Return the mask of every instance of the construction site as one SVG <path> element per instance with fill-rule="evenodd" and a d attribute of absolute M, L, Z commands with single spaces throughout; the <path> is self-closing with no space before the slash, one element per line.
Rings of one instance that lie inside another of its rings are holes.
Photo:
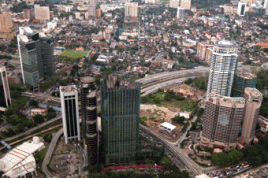
<path fill-rule="evenodd" d="M 188 98 L 195 101 L 198 100 L 200 100 L 205 96 L 206 92 L 204 91 L 199 90 L 198 88 L 192 87 L 188 85 L 184 84 L 180 84 L 182 85 L 174 85 L 165 89 L 165 91 L 170 90 L 174 92 L 178 95 L 183 97 Z"/>

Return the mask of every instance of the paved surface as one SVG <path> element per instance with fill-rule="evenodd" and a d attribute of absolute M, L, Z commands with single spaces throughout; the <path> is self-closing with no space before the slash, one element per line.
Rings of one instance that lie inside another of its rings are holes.
<path fill-rule="evenodd" d="M 63 117 L 61 116 L 57 116 L 57 117 L 41 124 L 26 131 L 17 135 L 15 135 L 15 136 L 4 139 L 4 141 L 10 141 L 16 139 L 21 136 L 28 134 L 32 133 L 31 132 L 41 128 L 50 124 L 61 119 Z"/>
<path fill-rule="evenodd" d="M 49 163 L 51 157 L 56 146 L 57 142 L 59 138 L 63 132 L 63 128 L 61 128 L 53 137 L 51 141 L 48 149 L 42 164 L 42 170 L 45 174 L 47 178 L 53 178 L 54 176 L 48 171 L 47 166 Z"/>

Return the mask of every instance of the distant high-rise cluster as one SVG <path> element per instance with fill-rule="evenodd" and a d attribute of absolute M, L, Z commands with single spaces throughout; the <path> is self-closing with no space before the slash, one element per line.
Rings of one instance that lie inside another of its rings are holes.
<path fill-rule="evenodd" d="M 114 164 L 126 164 L 131 162 L 135 160 L 135 157 L 139 143 L 139 128 L 140 106 L 140 84 L 135 82 L 131 82 L 118 78 L 114 76 L 110 76 L 104 79 L 103 85 L 101 88 L 101 97 L 102 95 L 101 106 L 102 127 L 105 158 L 105 162 L 107 165 Z"/>
<path fill-rule="evenodd" d="M 238 47 L 231 42 L 229 41 L 219 41 L 214 45 L 211 62 L 209 78 L 208 84 L 207 95 L 213 92 L 213 93 L 218 94 L 224 96 L 231 96 L 231 93 L 234 77 L 236 70 L 238 59 L 237 53 Z"/>
<path fill-rule="evenodd" d="M 176 8 L 180 7 L 188 10 L 191 8 L 191 0 L 170 0 L 169 7 L 172 8 Z"/>
<path fill-rule="evenodd" d="M 0 14 L 0 38 L 7 39 L 13 39 L 16 35 L 15 28 L 14 28 L 11 16 L 11 14 L 6 12 L 2 12 L 4 13 Z"/>
<path fill-rule="evenodd" d="M 19 50 L 20 60 L 22 71 L 23 83 L 29 85 L 33 87 L 37 87 L 41 80 L 45 80 L 49 78 L 55 74 L 55 63 L 53 51 L 53 44 L 50 36 L 48 36 L 43 33 L 36 33 L 28 27 L 20 27 L 19 31 L 19 35 L 17 37 Z"/>
<path fill-rule="evenodd" d="M 125 17 L 138 17 L 138 3 L 132 3 L 126 2 L 125 5 Z"/>
<path fill-rule="evenodd" d="M 219 41 L 214 45 L 212 53 L 208 85 L 205 109 L 203 117 L 202 133 L 200 135 L 200 146 L 213 148 L 217 147 L 226 150 L 230 150 L 231 148 L 235 148 L 238 142 L 242 144 L 250 144 L 253 140 L 255 136 L 255 130 L 263 96 L 256 88 L 257 76 L 248 72 L 240 72 L 236 73 L 238 59 L 237 52 L 238 47 L 229 41 Z M 197 56 L 200 58 L 204 58 L 206 51 L 210 46 L 209 44 L 199 44 L 197 52 Z"/>

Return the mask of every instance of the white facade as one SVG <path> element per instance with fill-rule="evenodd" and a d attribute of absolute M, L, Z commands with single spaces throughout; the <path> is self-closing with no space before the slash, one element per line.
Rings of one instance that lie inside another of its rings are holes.
<path fill-rule="evenodd" d="M 185 8 L 179 7 L 177 9 L 177 19 L 183 19 L 185 16 Z"/>
<path fill-rule="evenodd" d="M 34 153 L 43 149 L 44 147 L 44 143 L 40 142 L 39 137 L 33 137 L 33 141 L 24 142 L 24 143 L 9 151 L 4 157 L 0 159 L 0 171 L 3 172 L 3 176 L 6 176 L 10 178 L 15 178 L 25 176 L 23 177 L 30 176 L 36 176 L 36 164 L 35 159 L 33 155 Z"/>
<path fill-rule="evenodd" d="M 60 86 L 60 95 L 61 103 L 62 115 L 63 127 L 65 142 L 67 145 L 68 141 L 69 140 L 76 140 L 80 141 L 80 130 L 79 119 L 78 100 L 78 93 L 77 89 L 75 85 L 72 85 L 68 86 Z"/>
<path fill-rule="evenodd" d="M 34 6 L 35 19 L 38 19 L 42 21 L 46 20 L 49 21 L 50 19 L 50 17 L 49 6 L 45 6 L 35 5 Z"/>
<path fill-rule="evenodd" d="M 231 42 L 229 41 L 224 41 L 224 40 L 216 43 L 213 49 L 212 57 L 211 62 L 209 78 L 208 84 L 207 95 L 213 92 L 213 93 L 218 94 L 224 96 L 230 96 L 233 82 L 238 60 L 237 53 L 237 51 L 238 47 Z"/>
<path fill-rule="evenodd" d="M 91 17 L 95 17 L 95 13 L 96 7 L 95 0 L 89 0 L 88 11 L 88 16 Z"/>
<path fill-rule="evenodd" d="M 237 13 L 239 16 L 245 16 L 246 7 L 246 3 L 244 2 L 239 2 L 238 6 Z"/>
<path fill-rule="evenodd" d="M 127 2 L 126 4 L 125 2 L 125 17 L 137 17 L 138 15 L 138 3 L 131 3 Z"/>
<path fill-rule="evenodd" d="M 171 136 L 171 135 L 175 133 L 176 126 L 173 125 L 167 122 L 163 122 L 165 123 L 160 124 L 158 129 L 159 131 Z"/>
<path fill-rule="evenodd" d="M 10 94 L 9 85 L 7 77 L 6 67 L 4 66 L 0 67 L 1 80 L 0 83 L 1 87 L 3 87 L 3 93 L 4 101 L 1 102 L 0 108 L 1 106 L 1 109 L 2 111 L 9 106 L 10 103 L 11 105 L 11 99 Z M 3 104 L 5 104 L 5 106 L 6 107 L 2 106 L 1 105 Z M 2 107 L 3 107 L 4 107 L 3 109 Z"/>
<path fill-rule="evenodd" d="M 180 5 L 180 0 L 170 0 L 169 7 L 172 8 L 178 8 Z"/>

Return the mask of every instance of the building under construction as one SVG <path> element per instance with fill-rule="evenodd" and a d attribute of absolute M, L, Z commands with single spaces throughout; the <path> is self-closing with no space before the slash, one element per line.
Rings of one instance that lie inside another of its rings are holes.
<path fill-rule="evenodd" d="M 105 164 L 110 165 L 122 165 L 127 164 L 135 160 L 136 153 L 139 145 L 139 128 L 140 106 L 140 83 L 132 82 L 121 79 L 114 76 L 109 76 L 108 78 L 104 78 L 103 84 L 101 88 L 101 94 L 102 98 L 101 103 L 101 113 L 103 138 L 103 144 L 105 155 Z"/>
<path fill-rule="evenodd" d="M 237 72 L 234 77 L 234 80 L 232 90 L 232 97 L 242 97 L 244 94 L 245 88 L 248 87 L 252 88 L 256 88 L 257 76 L 254 74 L 247 72 Z"/>
<path fill-rule="evenodd" d="M 81 105 L 82 125 L 82 135 L 85 142 L 87 152 L 88 164 L 91 165 L 95 165 L 98 161 L 98 142 L 97 121 L 97 107 L 96 90 L 95 86 L 94 79 L 90 77 L 85 77 L 81 79 L 82 84 L 81 91 Z"/>

